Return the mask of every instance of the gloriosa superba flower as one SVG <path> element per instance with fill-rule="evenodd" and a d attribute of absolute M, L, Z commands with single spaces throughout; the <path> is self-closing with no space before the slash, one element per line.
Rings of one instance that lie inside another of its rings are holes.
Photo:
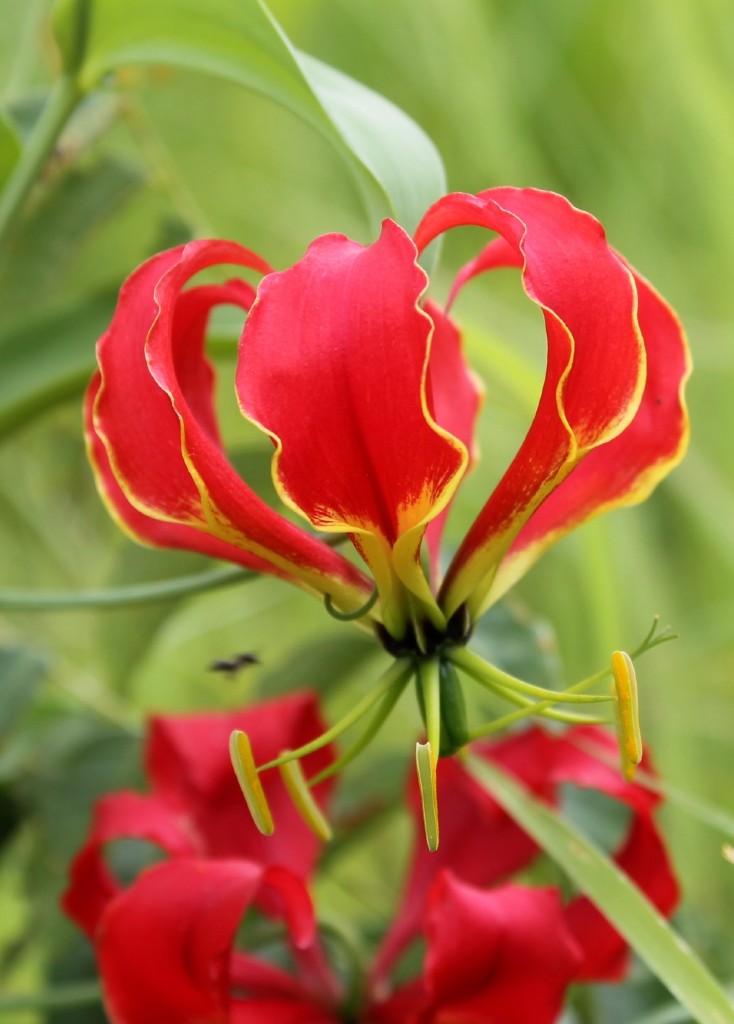
<path fill-rule="evenodd" d="M 561 694 L 524 684 L 479 661 L 465 646 L 474 622 L 557 540 L 599 512 L 643 500 L 683 455 L 689 430 L 682 392 L 689 370 L 688 348 L 679 321 L 661 296 L 609 246 L 600 223 L 554 192 L 504 187 L 473 194 L 448 194 L 429 208 L 412 238 L 392 220 L 385 219 L 379 239 L 367 247 L 336 234 L 323 235 L 291 268 L 276 273 L 259 255 L 233 242 L 200 240 L 160 253 L 138 268 L 123 286 L 112 324 L 98 344 L 99 367 L 86 402 L 87 438 L 98 485 L 113 515 L 135 538 L 154 545 L 187 548 L 289 581 L 325 599 L 330 610 L 372 629 L 396 660 L 381 682 L 329 737 L 380 701 L 374 722 L 356 748 L 363 747 L 410 678 L 416 676 L 429 743 L 418 745 L 418 770 L 426 791 L 427 830 L 435 832 L 435 762 L 439 752 L 451 753 L 473 736 L 462 720 L 457 667 L 520 706 L 508 721 L 534 711 L 562 718 L 558 702 L 610 699 L 579 692 L 610 672 L 602 672 Z M 446 516 L 458 486 L 475 462 L 473 435 L 481 390 L 466 364 L 459 331 L 445 310 L 425 296 L 428 280 L 417 259 L 438 235 L 460 225 L 482 226 L 496 235 L 457 276 L 448 304 L 472 277 L 500 267 L 519 268 L 525 293 L 543 312 L 547 342 L 546 372 L 535 414 L 520 449 L 478 513 L 441 579 L 440 544 Z M 239 306 L 248 314 L 240 342 L 235 387 L 242 414 L 270 437 L 275 447 L 271 474 L 279 498 L 314 528 L 302 529 L 265 503 L 234 470 L 224 451 L 215 418 L 212 369 L 203 349 L 210 310 L 222 304 Z M 624 767 L 638 759 L 631 662 L 618 657 L 615 670 Z M 270 826 L 242 737 L 232 745 L 241 780 L 266 831 Z M 218 265 L 236 265 L 264 275 L 257 290 L 239 277 L 222 284 L 189 284 L 200 271 Z M 367 571 L 335 549 L 322 535 L 348 535 Z M 292 782 L 308 812 L 307 789 L 295 774 Z"/>

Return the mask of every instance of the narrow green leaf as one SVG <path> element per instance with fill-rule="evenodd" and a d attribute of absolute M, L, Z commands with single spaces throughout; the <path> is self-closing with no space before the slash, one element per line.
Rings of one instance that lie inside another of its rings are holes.
<path fill-rule="evenodd" d="M 698 1024 L 734 1024 L 734 1006 L 703 964 L 634 885 L 599 849 L 555 811 L 534 798 L 517 782 L 493 764 L 472 757 L 467 764 L 473 775 L 511 816 L 535 839 L 602 911 L 682 1005 L 687 1007 Z"/>
<path fill-rule="evenodd" d="M 351 167 L 373 223 L 390 214 L 410 231 L 423 211 L 445 190 L 445 178 L 439 154 L 424 132 L 393 104 L 347 76 L 299 52 L 292 46 L 261 0 L 213 0 L 204 6 L 199 0 L 127 0 L 123 6 L 115 0 L 95 0 L 80 74 L 84 90 L 92 90 L 106 74 L 126 65 L 176 65 L 218 75 L 271 98 L 310 124 L 330 142 Z M 56 38 L 69 38 L 78 0 L 60 0 L 55 11 Z"/>

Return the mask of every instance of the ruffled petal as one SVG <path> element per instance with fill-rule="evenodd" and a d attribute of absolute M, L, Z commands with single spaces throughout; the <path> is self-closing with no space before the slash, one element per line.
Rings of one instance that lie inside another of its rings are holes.
<path fill-rule="evenodd" d="M 446 871 L 436 881 L 430 895 L 426 930 L 428 946 L 426 957 L 424 982 L 431 1011 L 435 1014 L 443 1014 L 455 1024 L 484 1024 L 488 1021 L 513 1021 L 522 1018 L 537 1024 L 554 1024 L 562 1008 L 566 992 L 577 972 L 579 952 L 565 923 L 559 892 L 551 889 L 535 889 L 512 885 L 486 892 L 463 883 Z"/>
<path fill-rule="evenodd" d="M 89 836 L 71 864 L 69 884 L 62 898 L 63 909 L 92 940 L 109 902 L 122 891 L 122 887 L 114 876 L 104 858 L 104 846 L 116 840 L 134 838 L 152 843 L 173 857 L 186 857 L 197 853 L 197 845 L 169 804 L 155 796 L 145 796 L 130 792 L 120 792 L 102 798 L 95 806 Z"/>
<path fill-rule="evenodd" d="M 638 317 L 647 355 L 647 379 L 641 403 L 632 421 L 618 437 L 590 452 L 562 483 L 547 497 L 517 536 L 500 566 L 491 591 L 491 600 L 496 600 L 556 541 L 586 520 L 616 507 L 632 505 L 645 499 L 663 478 L 683 458 L 687 445 L 690 427 L 682 391 L 690 372 L 690 358 L 685 334 L 675 313 L 649 283 L 632 269 L 639 298 Z"/>
<path fill-rule="evenodd" d="M 107 1012 L 113 1024 L 229 1024 L 232 946 L 242 915 L 264 889 L 277 890 L 285 904 L 283 916 L 294 940 L 302 945 L 313 941 L 315 925 L 312 908 L 306 888 L 292 875 L 285 886 L 283 874 L 246 861 L 215 861 L 177 860 L 146 870 L 131 888 L 116 898 L 107 909 L 97 939 L 97 953 Z"/>
<path fill-rule="evenodd" d="M 199 241 L 156 255 L 135 271 L 122 288 L 113 322 L 98 344 L 99 375 L 92 382 L 86 404 L 88 445 L 102 494 L 118 520 L 143 541 L 193 549 L 283 577 L 339 599 L 349 607 L 361 605 L 370 584 L 346 559 L 293 525 L 262 502 L 234 471 L 222 450 L 213 410 L 212 371 L 204 356 L 204 332 L 209 313 L 214 304 L 233 304 L 247 310 L 252 302 L 252 287 L 241 281 L 182 290 L 192 277 L 207 266 L 235 263 L 267 274 L 269 266 L 253 253 L 231 242 Z"/>
<path fill-rule="evenodd" d="M 500 559 L 531 514 L 588 451 L 615 438 L 633 418 L 640 402 L 645 379 L 645 353 L 636 319 L 637 295 L 632 275 L 607 244 L 601 224 L 556 194 L 530 189 L 499 188 L 475 196 L 456 194 L 445 197 L 430 209 L 416 232 L 416 243 L 420 251 L 444 230 L 463 224 L 481 225 L 497 232 L 505 242 L 486 257 L 491 265 L 522 261 L 524 290 L 543 311 L 548 345 L 546 374 L 535 417 L 517 455 L 473 524 L 449 568 L 442 592 L 442 604 L 448 616 L 465 601 L 475 615 L 482 611 Z"/>
<path fill-rule="evenodd" d="M 261 778 L 276 826 L 273 836 L 262 836 L 251 821 L 230 763 L 228 740 L 233 729 L 245 731 L 250 738 L 256 762 L 262 765 L 287 749 L 296 749 L 321 734 L 325 729 L 314 694 L 302 693 L 260 703 L 245 710 L 235 712 L 153 717 L 146 749 L 146 766 L 156 794 L 177 810 L 204 854 L 211 857 L 244 857 L 262 864 L 280 864 L 305 878 L 312 872 L 321 844 L 296 811 L 277 770 L 264 773 Z M 302 764 L 307 776 L 317 774 L 334 761 L 334 747 L 327 746 L 303 759 Z M 325 809 L 334 785 L 333 779 L 321 783 L 311 791 L 321 807 Z"/>
<path fill-rule="evenodd" d="M 426 912 L 425 929 L 427 945 L 423 975 L 383 1001 L 374 1003 L 365 1016 L 369 1024 L 427 1024 L 434 1021 L 455 1024 L 482 1024 L 531 1020 L 535 1024 L 554 1024 L 562 1008 L 566 991 L 577 975 L 580 953 L 565 921 L 560 897 L 557 891 L 509 885 L 489 892 L 466 884 L 449 871 L 440 872 L 431 889 Z"/>
<path fill-rule="evenodd" d="M 335 234 L 319 238 L 293 268 L 264 278 L 243 334 L 236 386 L 244 414 L 270 435 L 277 447 L 272 470 L 281 498 L 319 529 L 348 533 L 371 568 L 380 594 L 383 620 L 394 636 L 402 633 L 407 616 L 405 586 L 434 618 L 441 618 L 419 562 L 419 548 L 427 525 L 448 503 L 469 460 L 464 444 L 434 422 L 428 408 L 425 381 L 432 323 L 417 303 L 427 283 L 409 236 L 388 219 L 379 240 L 367 248 Z"/>

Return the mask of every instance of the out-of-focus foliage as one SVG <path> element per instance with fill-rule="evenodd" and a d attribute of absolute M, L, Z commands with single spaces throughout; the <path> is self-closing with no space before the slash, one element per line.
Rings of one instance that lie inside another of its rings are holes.
<path fill-rule="evenodd" d="M 690 456 L 643 508 L 611 514 L 561 543 L 516 590 L 482 638 L 505 668 L 542 683 L 557 673 L 569 682 L 598 668 L 614 647 L 634 647 L 657 611 L 681 639 L 651 653 L 640 666 L 644 735 L 667 781 L 734 816 L 731 722 L 734 714 L 734 463 L 731 459 L 734 296 L 725 276 L 734 263 L 734 124 L 734 7 L 725 0 L 573 0 L 545 5 L 534 0 L 424 0 L 419 4 L 341 0 L 272 0 L 271 9 L 298 48 L 353 76 L 404 109 L 432 137 L 446 165 L 450 189 L 472 191 L 502 183 L 557 189 L 601 219 L 612 241 L 675 304 L 689 332 L 696 369 L 689 391 L 693 430 Z M 221 76 L 151 63 L 117 71 L 76 110 L 0 259 L 0 588 L 79 589 L 169 578 L 208 568 L 202 558 L 138 549 L 109 523 L 92 486 L 81 443 L 79 398 L 122 277 L 150 253 L 194 235 L 231 236 L 282 267 L 300 256 L 315 234 L 340 230 L 367 242 L 373 231 L 354 185 L 335 149 L 293 113 Z M 0 986 L 27 990 L 51 979 L 83 977 L 85 950 L 55 909 L 67 859 L 82 837 L 93 796 L 136 780 L 141 716 L 150 711 L 231 706 L 294 686 L 316 686 L 334 716 L 354 702 L 380 673 L 382 657 L 357 634 L 325 617 L 317 604 L 272 579 L 126 611 L 5 612 L 0 620 Z M 480 439 L 483 458 L 461 494 L 448 531 L 456 539 L 511 457 L 532 415 L 543 367 L 543 327 L 511 276 L 474 282 L 455 309 L 488 392 Z M 404 824 L 394 812 L 404 739 L 418 728 L 412 697 L 406 698 L 368 763 L 359 761 L 348 771 L 343 806 L 364 802 L 375 816 L 360 849 L 335 847 L 321 896 L 374 935 L 383 927 L 398 883 Z M 722 835 L 672 800 L 665 820 L 686 896 L 679 926 L 724 980 L 734 977 L 731 907 L 734 868 L 721 856 Z M 38 114 L 55 62 L 46 0 L 0 1 L 0 182 L 8 174 Z M 267 447 L 240 422 L 230 383 L 236 325 L 218 327 L 222 420 L 237 463 L 263 471 Z M 639 1018 L 665 996 L 633 979 L 624 992 L 601 990 L 594 995 L 601 1024 Z M 261 663 L 232 678 L 207 671 L 212 660 L 251 648 Z M 476 241 L 470 230 L 448 238 L 440 261 L 443 282 Z M 100 1021 L 78 1011 L 17 1014 L 18 1024 Z"/>

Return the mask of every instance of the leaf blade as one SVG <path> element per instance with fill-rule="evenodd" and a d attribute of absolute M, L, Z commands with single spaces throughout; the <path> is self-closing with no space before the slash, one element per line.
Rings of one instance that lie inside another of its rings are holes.
<path fill-rule="evenodd" d="M 126 65 L 175 65 L 221 76 L 277 101 L 310 124 L 334 146 L 354 172 L 373 224 L 389 214 L 410 231 L 423 211 L 445 190 L 445 177 L 440 157 L 426 134 L 392 103 L 344 74 L 296 51 L 262 0 L 214 0 L 204 8 L 197 0 L 160 0 L 155 5 L 142 0 L 130 0 L 123 6 L 112 0 L 97 0 L 93 9 L 81 79 L 86 90 L 93 88 L 104 76 Z M 54 22 L 57 39 L 66 37 L 76 12 L 75 0 L 62 0 L 56 5 Z"/>
<path fill-rule="evenodd" d="M 699 1024 L 733 1024 L 734 1010 L 725 993 L 698 958 L 622 872 L 595 846 L 556 812 L 533 797 L 518 783 L 495 765 L 472 757 L 467 763 L 473 775 L 514 819 L 533 837 L 595 903 L 678 1000 L 688 1008 Z"/>

